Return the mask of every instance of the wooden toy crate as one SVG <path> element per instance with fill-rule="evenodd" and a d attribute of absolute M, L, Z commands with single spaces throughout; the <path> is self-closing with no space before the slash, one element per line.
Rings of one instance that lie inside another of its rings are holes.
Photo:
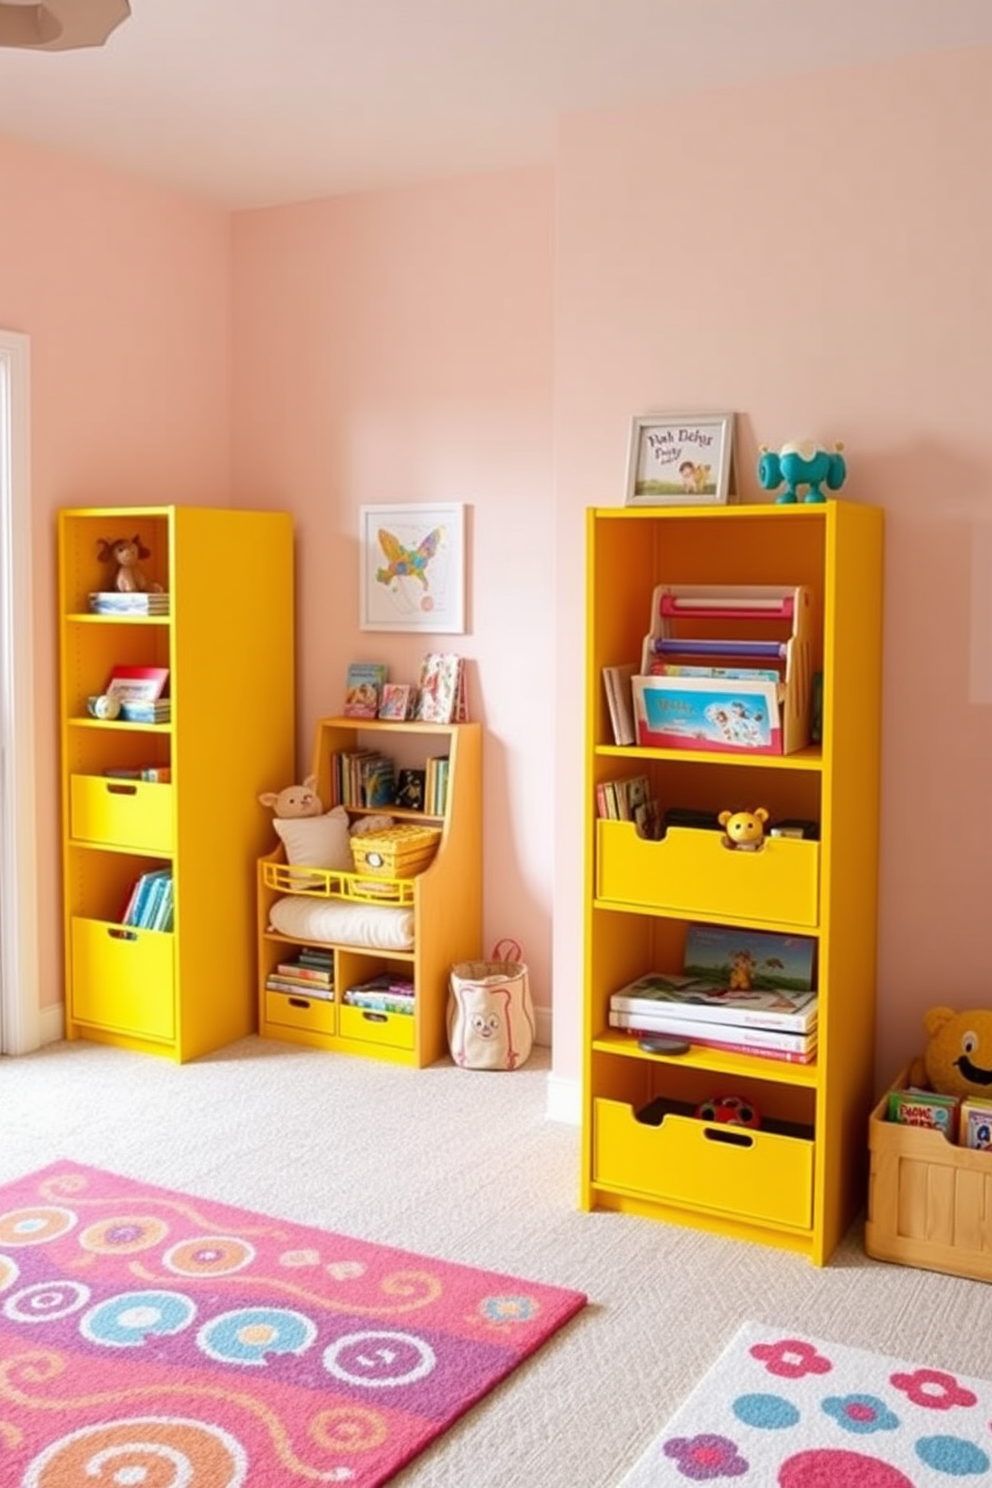
<path fill-rule="evenodd" d="M 886 1121 L 888 1091 L 869 1118 L 870 1171 L 865 1250 L 873 1258 L 992 1282 L 992 1153 L 952 1145 L 940 1132 Z M 893 1088 L 904 1088 L 909 1082 L 908 1071 L 903 1071 Z"/>
<path fill-rule="evenodd" d="M 440 829 L 421 827 L 412 824 L 396 826 L 362 836 L 352 837 L 351 845 L 356 873 L 384 878 L 410 878 L 424 870 L 433 859 L 442 835 Z"/>

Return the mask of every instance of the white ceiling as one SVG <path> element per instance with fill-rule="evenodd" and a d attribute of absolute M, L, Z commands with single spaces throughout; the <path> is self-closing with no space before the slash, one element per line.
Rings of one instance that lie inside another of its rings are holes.
<path fill-rule="evenodd" d="M 0 50 L 0 133 L 82 154 L 238 209 L 554 160 L 556 120 L 561 115 L 764 78 L 794 71 L 874 62 L 912 53 L 992 41 L 992 0 L 131 0 L 133 14 L 100 49 L 52 53 Z"/>

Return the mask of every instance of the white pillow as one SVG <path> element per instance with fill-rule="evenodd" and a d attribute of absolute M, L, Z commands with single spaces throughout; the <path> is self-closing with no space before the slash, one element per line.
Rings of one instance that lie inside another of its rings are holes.
<path fill-rule="evenodd" d="M 343 806 L 337 806 L 321 816 L 305 818 L 274 819 L 274 827 L 284 845 L 288 863 L 294 866 L 298 865 L 343 871 L 352 871 L 353 861 L 350 845 L 348 813 Z"/>
<path fill-rule="evenodd" d="M 289 938 L 397 951 L 412 949 L 414 942 L 414 909 L 340 901 L 302 895 L 289 895 L 275 901 L 268 912 L 272 928 Z"/>

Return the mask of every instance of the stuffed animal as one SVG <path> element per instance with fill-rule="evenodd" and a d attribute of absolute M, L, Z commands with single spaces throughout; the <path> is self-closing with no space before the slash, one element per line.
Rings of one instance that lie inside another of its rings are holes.
<path fill-rule="evenodd" d="M 911 1085 L 958 1097 L 992 1097 L 992 1009 L 974 1009 L 958 1012 L 946 1006 L 936 1006 L 926 1012 L 923 1020 L 928 1042 L 923 1055 L 915 1060 L 910 1070 Z"/>
<path fill-rule="evenodd" d="M 116 562 L 117 568 L 113 581 L 113 588 L 122 593 L 150 592 L 162 592 L 162 585 L 148 581 L 140 565 L 140 560 L 149 558 L 151 554 L 141 541 L 139 535 L 129 538 L 116 538 L 112 540 L 98 540 L 97 555 L 101 562 Z"/>
<path fill-rule="evenodd" d="M 742 811 L 732 813 L 728 810 L 720 812 L 717 820 L 726 831 L 722 839 L 724 847 L 746 851 L 757 851 L 762 847 L 764 839 L 764 823 L 768 820 L 769 814 L 765 808 L 759 807 L 752 812 Z"/>
<path fill-rule="evenodd" d="M 260 804 L 272 809 L 274 817 L 278 819 L 287 819 L 313 817 L 323 814 L 324 809 L 322 801 L 316 793 L 317 775 L 309 775 L 302 784 L 288 786 L 277 792 L 262 792 L 258 797 Z"/>

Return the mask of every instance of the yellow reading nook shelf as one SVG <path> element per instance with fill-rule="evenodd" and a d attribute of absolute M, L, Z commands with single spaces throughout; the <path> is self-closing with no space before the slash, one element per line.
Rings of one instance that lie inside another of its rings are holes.
<path fill-rule="evenodd" d="M 271 828 L 256 795 L 269 782 L 293 778 L 294 750 L 293 531 L 287 513 L 166 506 L 64 509 L 59 515 L 60 665 L 66 1035 L 189 1060 L 256 1031 L 253 870 Z M 137 536 L 144 554 L 139 562 L 148 590 L 122 594 L 114 588 L 116 567 L 105 546 Z M 140 881 L 156 899 L 135 897 Z M 142 686 L 151 688 L 148 702 L 135 701 Z"/>
<path fill-rule="evenodd" d="M 879 508 L 833 499 L 818 504 L 593 509 L 587 517 L 588 600 L 586 677 L 585 956 L 581 1201 L 585 1208 L 629 1212 L 793 1250 L 823 1265 L 865 1201 L 868 1122 L 873 1100 L 878 835 L 883 525 Z M 637 1033 L 617 1024 L 612 996 L 650 972 L 682 973 L 691 926 L 806 938 L 814 947 L 815 1052 L 799 1062 L 741 1047 L 690 1045 L 682 1054 L 647 1052 Z M 802 605 L 802 627 L 782 630 L 781 665 L 762 683 L 747 679 L 741 693 L 782 705 L 782 743 L 767 742 L 767 703 L 751 709 L 752 736 L 732 732 L 733 718 L 716 706 L 683 742 L 671 736 L 705 705 L 707 635 L 732 641 L 740 658 L 762 654 L 753 641 L 766 633 L 745 606 L 773 604 Z M 697 647 L 685 666 L 669 666 L 657 688 L 661 723 L 638 719 L 635 745 L 617 745 L 604 685 L 604 667 L 644 672 L 670 632 L 655 613 L 661 595 L 674 615 L 680 598 L 709 618 L 677 630 Z M 605 786 L 640 777 L 657 810 L 640 821 L 614 819 L 602 809 Z M 715 822 L 721 812 L 753 812 L 767 811 L 768 830 L 758 851 L 729 848 Z M 761 1114 L 757 1127 L 731 1126 L 696 1111 L 700 1105 L 732 1094 Z M 805 701 L 786 732 L 786 711 L 797 697 Z"/>

